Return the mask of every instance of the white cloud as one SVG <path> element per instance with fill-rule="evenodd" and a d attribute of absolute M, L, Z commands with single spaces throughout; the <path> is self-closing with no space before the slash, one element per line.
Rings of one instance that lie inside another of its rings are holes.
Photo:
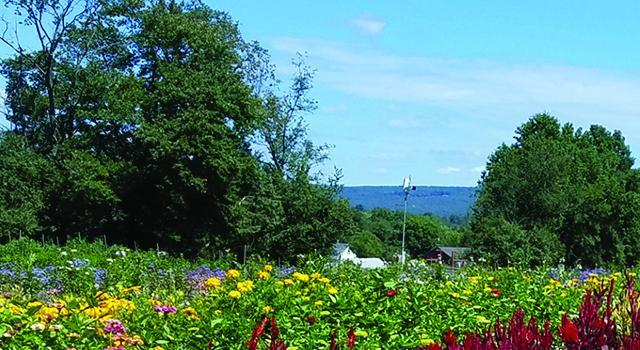
<path fill-rule="evenodd" d="M 378 168 L 374 171 L 379 174 L 384 174 L 388 173 L 388 169 L 383 167 L 379 168 Z"/>
<path fill-rule="evenodd" d="M 315 39 L 295 38 L 279 38 L 272 43 L 273 49 L 289 54 L 306 50 L 309 55 L 309 63 L 318 69 L 317 82 L 334 89 L 357 97 L 394 103 L 423 103 L 460 112 L 478 120 L 491 121 L 495 124 L 504 123 L 505 117 L 518 122 L 509 126 L 510 131 L 531 114 L 545 111 L 580 125 L 601 123 L 610 128 L 629 128 L 629 123 L 633 123 L 640 132 L 640 98 L 640 76 L 564 65 L 514 64 L 468 59 L 441 59 L 419 56 L 407 56 L 378 52 L 365 47 L 349 46 L 339 43 Z M 398 118 L 391 122 L 392 126 L 407 126 Z"/>
<path fill-rule="evenodd" d="M 478 166 L 473 168 L 472 167 L 471 172 L 476 173 L 480 173 L 485 170 L 485 166 Z"/>
<path fill-rule="evenodd" d="M 383 30 L 386 24 L 384 21 L 368 16 L 361 16 L 351 20 L 350 25 L 367 34 L 372 35 L 376 35 L 380 34 Z"/>
<path fill-rule="evenodd" d="M 450 174 L 460 172 L 461 170 L 460 168 L 456 167 L 448 166 L 450 167 L 446 167 L 438 169 L 437 172 L 441 174 Z"/>

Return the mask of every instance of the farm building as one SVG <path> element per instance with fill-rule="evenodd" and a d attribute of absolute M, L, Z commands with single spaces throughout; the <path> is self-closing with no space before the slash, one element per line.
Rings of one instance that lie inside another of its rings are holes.
<path fill-rule="evenodd" d="M 469 252 L 469 248 L 465 247 L 453 247 L 437 246 L 424 256 L 424 259 L 431 262 L 438 262 L 454 267 L 461 267 L 465 265 L 469 262 L 466 258 L 466 254 Z"/>
<path fill-rule="evenodd" d="M 382 259 L 378 258 L 359 258 L 350 248 L 347 243 L 336 243 L 333 248 L 332 259 L 338 263 L 348 261 L 350 261 L 357 265 L 361 266 L 362 268 L 369 269 L 384 268 L 387 264 Z"/>

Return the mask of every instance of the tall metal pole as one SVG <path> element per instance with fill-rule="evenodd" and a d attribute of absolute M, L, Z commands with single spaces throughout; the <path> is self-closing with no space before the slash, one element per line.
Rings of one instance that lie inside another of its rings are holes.
<path fill-rule="evenodd" d="M 407 205 L 408 193 L 405 193 L 404 206 L 403 230 L 402 233 L 402 242 L 401 263 L 405 264 L 406 255 L 405 252 L 405 243 L 406 225 Z"/>

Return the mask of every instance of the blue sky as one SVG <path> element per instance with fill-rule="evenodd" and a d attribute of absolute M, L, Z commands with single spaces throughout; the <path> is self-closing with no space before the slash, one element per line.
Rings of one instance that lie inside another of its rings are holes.
<path fill-rule="evenodd" d="M 494 0 L 478 1 L 277 1 L 208 0 L 207 5 L 228 12 L 238 22 L 245 39 L 256 40 L 268 49 L 283 79 L 291 74 L 290 62 L 297 52 L 306 52 L 308 63 L 317 70 L 312 96 L 319 102 L 319 109 L 308 117 L 310 136 L 315 143 L 332 143 L 331 158 L 323 167 L 328 171 L 334 167 L 342 168 L 346 185 L 400 185 L 403 176 L 411 174 L 417 185 L 475 186 L 489 155 L 503 142 L 511 143 L 514 129 L 535 113 L 546 112 L 582 128 L 594 123 L 621 130 L 635 155 L 640 152 L 640 2 L 636 1 L 531 1 Z"/>

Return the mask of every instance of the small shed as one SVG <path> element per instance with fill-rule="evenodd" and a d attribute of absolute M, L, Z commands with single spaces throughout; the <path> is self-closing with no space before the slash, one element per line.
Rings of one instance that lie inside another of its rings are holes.
<path fill-rule="evenodd" d="M 461 267 L 469 263 L 465 256 L 469 253 L 469 248 L 465 247 L 457 247 L 437 246 L 428 253 L 424 257 L 427 261 L 443 263 L 455 268 Z"/>

